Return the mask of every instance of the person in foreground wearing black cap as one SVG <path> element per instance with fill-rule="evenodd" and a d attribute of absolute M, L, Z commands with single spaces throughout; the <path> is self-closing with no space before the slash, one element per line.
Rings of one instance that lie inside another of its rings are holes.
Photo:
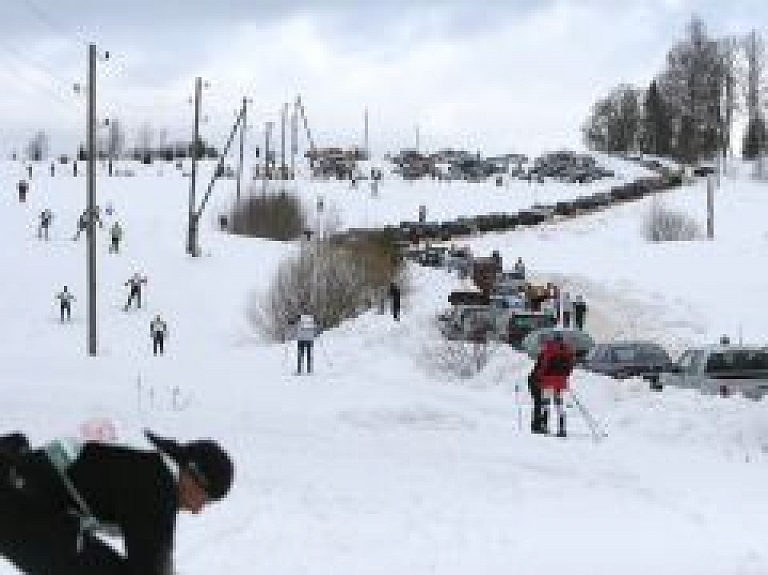
<path fill-rule="evenodd" d="M 222 499 L 230 491 L 234 469 L 229 455 L 213 440 L 199 440 L 182 443 L 144 431 L 155 450 L 145 450 L 96 442 L 78 443 L 58 440 L 32 450 L 22 433 L 0 438 L 0 553 L 21 572 L 36 575 L 112 575 L 171 575 L 175 522 L 179 510 L 197 514 L 209 503 Z M 122 537 L 124 553 L 120 553 L 96 534 Z"/>

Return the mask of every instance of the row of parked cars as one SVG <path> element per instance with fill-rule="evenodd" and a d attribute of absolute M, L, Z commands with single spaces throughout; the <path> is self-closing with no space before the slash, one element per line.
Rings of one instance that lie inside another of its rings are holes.
<path fill-rule="evenodd" d="M 723 396 L 738 395 L 757 400 L 768 394 L 768 349 L 760 346 L 721 344 L 700 346 L 686 349 L 675 362 L 663 347 L 651 341 L 615 341 L 595 344 L 582 356 L 579 363 L 582 368 L 619 379 L 641 377 L 649 381 L 651 388 L 660 391 L 666 387 L 677 387 L 693 389 L 708 394 L 717 394 Z"/>
<path fill-rule="evenodd" d="M 424 241 L 441 241 L 448 242 L 478 233 L 508 231 L 519 227 L 536 226 L 549 221 L 558 216 L 569 216 L 591 212 L 624 202 L 641 198 L 680 185 L 682 179 L 675 174 L 655 177 L 642 178 L 635 181 L 617 185 L 608 190 L 550 204 L 537 204 L 514 213 L 498 213 L 482 214 L 469 217 L 462 216 L 449 221 L 404 221 L 396 226 L 386 226 L 378 230 L 352 229 L 335 235 L 338 240 L 361 238 L 367 234 L 384 234 L 395 242 L 415 244 Z"/>
<path fill-rule="evenodd" d="M 752 399 L 759 399 L 768 393 L 768 347 L 723 344 L 694 347 L 685 350 L 675 362 L 661 345 L 650 341 L 614 341 L 597 343 L 586 331 L 557 327 L 555 318 L 545 313 L 504 306 L 502 297 L 490 296 L 487 301 L 481 301 L 483 296 L 479 292 L 475 302 L 455 305 L 438 317 L 441 331 L 447 339 L 485 342 L 492 340 L 508 344 L 536 358 L 544 342 L 553 338 L 558 331 L 574 350 L 579 367 L 618 379 L 641 377 L 649 382 L 650 388 L 660 391 L 666 386 L 695 389 L 707 394 L 740 395 Z"/>

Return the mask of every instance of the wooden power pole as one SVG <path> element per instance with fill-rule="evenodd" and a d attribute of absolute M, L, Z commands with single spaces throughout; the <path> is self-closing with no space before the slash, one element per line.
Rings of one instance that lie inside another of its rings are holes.
<path fill-rule="evenodd" d="M 97 318 L 96 275 L 96 247 L 95 228 L 97 220 L 95 197 L 95 93 L 96 63 L 97 53 L 95 44 L 89 44 L 88 96 L 87 143 L 88 147 L 87 168 L 87 243 L 88 327 L 88 355 L 97 356 Z"/>
<path fill-rule="evenodd" d="M 202 87 L 202 79 L 198 76 L 195 81 L 194 108 L 194 120 L 193 139 L 191 153 L 192 162 L 189 201 L 187 248 L 187 253 L 193 256 L 197 256 L 197 223 L 195 213 L 195 200 L 196 186 L 197 166 L 199 151 L 199 133 L 200 107 Z"/>
<path fill-rule="evenodd" d="M 242 104 L 242 125 L 240 129 L 239 156 L 236 190 L 236 204 L 239 205 L 241 196 L 241 191 L 243 167 L 244 155 L 245 135 L 247 128 L 247 107 L 248 99 L 244 96 Z"/>

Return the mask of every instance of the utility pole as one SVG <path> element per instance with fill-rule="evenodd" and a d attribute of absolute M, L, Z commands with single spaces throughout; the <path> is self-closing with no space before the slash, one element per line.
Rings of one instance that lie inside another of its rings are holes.
<path fill-rule="evenodd" d="M 291 178 L 295 180 L 296 174 L 296 161 L 295 159 L 298 152 L 298 113 L 297 106 L 292 106 L 293 111 L 291 117 Z"/>
<path fill-rule="evenodd" d="M 714 196 L 715 180 L 713 176 L 710 174 L 707 178 L 707 238 L 711 240 L 714 239 Z"/>
<path fill-rule="evenodd" d="M 88 148 L 87 169 L 87 254 L 88 262 L 87 266 L 88 304 L 88 352 L 90 356 L 97 356 L 97 321 L 96 276 L 96 249 L 95 226 L 97 221 L 95 203 L 95 93 L 96 63 L 97 53 L 95 44 L 89 44 L 89 51 L 87 139 Z"/>
<path fill-rule="evenodd" d="M 267 182 L 269 175 L 269 165 L 270 147 L 271 131 L 273 126 L 273 122 L 265 122 L 265 137 L 264 160 L 264 169 L 263 192 L 266 193 L 267 186 Z"/>
<path fill-rule="evenodd" d="M 202 86 L 202 81 L 201 77 L 197 77 L 195 81 L 194 108 L 194 120 L 193 139 L 191 152 L 192 162 L 189 201 L 188 227 L 187 246 L 187 253 L 193 256 L 197 255 L 197 223 L 195 215 L 195 198 L 196 186 L 197 166 L 199 151 L 199 132 L 200 110 Z"/>
<path fill-rule="evenodd" d="M 248 99 L 244 96 L 242 106 L 242 113 L 243 123 L 240 132 L 239 155 L 239 160 L 237 176 L 236 197 L 236 204 L 239 206 L 241 194 L 241 184 L 243 169 L 243 159 L 244 153 L 245 135 L 247 127 L 247 107 Z"/>
<path fill-rule="evenodd" d="M 369 122 L 368 109 L 366 106 L 364 113 L 364 150 L 367 160 L 369 157 Z"/>
<path fill-rule="evenodd" d="M 417 153 L 419 150 L 419 126 L 420 125 L 416 124 L 415 129 L 416 150 Z"/>
<path fill-rule="evenodd" d="M 286 137 L 286 112 L 289 104 L 284 104 L 281 111 L 281 171 L 280 178 L 281 180 L 286 179 L 285 175 L 287 170 L 286 161 L 286 147 L 285 143 Z"/>

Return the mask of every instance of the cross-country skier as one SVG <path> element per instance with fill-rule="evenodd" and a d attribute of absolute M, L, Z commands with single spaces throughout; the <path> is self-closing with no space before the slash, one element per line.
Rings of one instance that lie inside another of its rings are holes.
<path fill-rule="evenodd" d="M 31 450 L 25 436 L 17 433 L 0 439 L 0 553 L 22 573 L 38 575 L 171 575 L 174 535 L 179 510 L 197 514 L 208 504 L 222 499 L 230 491 L 234 468 L 230 456 L 213 440 L 199 440 L 182 443 L 145 432 L 152 445 L 152 449 L 139 449 L 99 442 L 80 443 L 58 440 Z M 121 537 L 123 552 L 104 542 L 99 532 Z"/>
<path fill-rule="evenodd" d="M 313 316 L 308 314 L 303 314 L 298 318 L 296 329 L 298 359 L 297 366 L 297 373 L 301 375 L 303 360 L 306 354 L 306 363 L 307 373 L 312 373 L 312 351 L 314 340 L 317 334 L 317 328 Z"/>
<path fill-rule="evenodd" d="M 75 296 L 68 291 L 68 287 L 65 285 L 62 291 L 58 293 L 55 297 L 60 303 L 60 313 L 61 321 L 64 322 L 66 315 L 66 320 L 71 320 L 71 302 L 75 301 Z"/>
<path fill-rule="evenodd" d="M 124 307 L 124 311 L 128 311 L 135 298 L 138 310 L 141 308 L 141 286 L 147 283 L 147 278 L 136 271 L 128 280 L 124 285 L 130 288 L 129 296 L 127 302 Z"/>
<path fill-rule="evenodd" d="M 118 221 L 115 221 L 110 230 L 110 242 L 109 253 L 119 253 L 119 245 L 121 240 L 123 236 L 123 230 Z"/>
<path fill-rule="evenodd" d="M 552 339 L 545 342 L 537 358 L 534 370 L 536 381 L 543 396 L 541 414 L 539 425 L 540 433 L 548 433 L 549 405 L 553 401 L 558 413 L 558 427 L 557 436 L 566 437 L 566 418 L 563 406 L 562 392 L 567 389 L 569 377 L 574 367 L 574 354 L 570 347 L 563 339 L 562 333 L 556 331 Z M 536 399 L 534 395 L 534 404 Z"/>
<path fill-rule="evenodd" d="M 150 332 L 153 344 L 153 354 L 158 356 L 158 351 L 162 356 L 164 352 L 164 342 L 167 336 L 168 331 L 166 322 L 162 320 L 160 315 L 158 313 L 150 324 Z"/>
<path fill-rule="evenodd" d="M 87 209 L 78 217 L 77 231 L 73 238 L 73 241 L 77 241 L 79 238 L 81 233 L 87 230 L 89 223 L 90 218 L 89 216 L 89 212 Z M 103 222 L 101 218 L 101 214 L 99 206 L 96 206 L 93 212 L 94 223 L 99 225 L 100 228 L 103 228 Z"/>
<path fill-rule="evenodd" d="M 53 213 L 50 209 L 46 208 L 40 214 L 39 218 L 40 220 L 37 232 L 37 238 L 42 239 L 49 240 L 49 229 L 51 225 L 53 217 Z"/>

